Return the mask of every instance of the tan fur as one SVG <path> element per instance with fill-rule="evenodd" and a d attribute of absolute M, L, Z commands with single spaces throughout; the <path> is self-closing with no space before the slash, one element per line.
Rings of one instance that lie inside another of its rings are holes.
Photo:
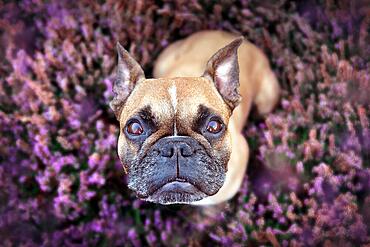
<path fill-rule="evenodd" d="M 208 151 L 212 152 L 212 150 L 221 151 L 225 148 L 223 144 L 231 141 L 221 142 L 216 146 L 211 147 L 204 137 L 191 129 L 193 119 L 197 114 L 199 104 L 210 105 L 219 113 L 225 123 L 229 122 L 230 111 L 213 85 L 211 81 L 201 77 L 189 77 L 185 78 L 179 77 L 168 79 L 146 79 L 137 84 L 124 106 L 119 120 L 121 130 L 123 129 L 127 121 L 135 112 L 144 107 L 150 105 L 153 111 L 158 119 L 159 123 L 162 127 L 155 133 L 150 136 L 145 142 L 142 148 L 145 152 L 149 149 L 151 145 L 161 137 L 167 135 L 173 135 L 172 123 L 175 110 L 171 102 L 171 96 L 168 90 L 174 85 L 177 89 L 177 108 L 176 115 L 177 131 L 181 133 L 185 133 L 200 142 Z M 138 153 L 136 147 L 126 140 L 124 133 L 120 130 L 120 135 L 118 141 L 118 151 L 119 157 L 125 157 L 124 148 L 128 148 L 130 153 Z M 227 134 L 224 138 L 231 138 Z"/>
<path fill-rule="evenodd" d="M 155 78 L 167 78 L 159 80 L 145 80 L 135 87 L 134 91 L 139 91 L 135 96 L 128 99 L 134 103 L 127 103 L 125 107 L 138 108 L 138 104 L 142 106 L 151 101 L 151 97 L 164 98 L 170 97 L 168 90 L 174 83 L 177 89 L 179 106 L 178 110 L 180 114 L 178 123 L 184 123 L 183 126 L 191 126 L 186 123 L 194 113 L 198 105 L 203 102 L 209 102 L 205 105 L 214 105 L 217 110 L 222 112 L 223 118 L 228 118 L 228 110 L 225 104 L 220 104 L 216 97 L 221 97 L 218 93 L 206 84 L 211 82 L 200 77 L 203 73 L 210 57 L 221 48 L 233 41 L 238 36 L 221 31 L 203 31 L 194 34 L 183 40 L 174 43 L 164 50 L 155 63 L 154 74 Z M 232 148 L 225 184 L 216 194 L 193 204 L 202 205 L 220 203 L 233 197 L 238 191 L 246 171 L 249 155 L 249 150 L 247 142 L 242 134 L 242 130 L 249 114 L 252 104 L 256 104 L 258 110 L 262 115 L 270 112 L 276 104 L 279 98 L 280 87 L 270 67 L 267 59 L 260 49 L 245 40 L 238 51 L 240 90 L 242 100 L 240 104 L 234 111 L 229 121 L 228 128 L 231 136 Z M 155 105 L 155 112 L 161 113 L 165 120 L 168 111 L 172 111 L 170 99 L 162 104 Z M 153 95 L 140 96 L 140 91 L 144 86 L 146 92 L 153 90 Z M 125 123 L 125 114 L 121 115 L 120 123 Z M 123 112 L 131 113 L 136 109 L 124 109 Z M 119 137 L 119 141 L 123 142 L 123 138 Z M 167 85 L 157 85 L 162 82 Z"/>

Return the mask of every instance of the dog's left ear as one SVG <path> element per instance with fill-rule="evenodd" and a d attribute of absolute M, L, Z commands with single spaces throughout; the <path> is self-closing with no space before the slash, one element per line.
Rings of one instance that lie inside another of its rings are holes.
<path fill-rule="evenodd" d="M 245 39 L 241 36 L 233 41 L 229 44 L 218 51 L 210 58 L 207 64 L 206 70 L 203 75 L 205 77 L 213 81 L 219 93 L 220 93 L 224 100 L 230 108 L 232 110 L 239 104 L 241 97 L 239 93 L 239 69 L 237 52 L 238 48 Z"/>
<path fill-rule="evenodd" d="M 118 62 L 117 66 L 116 79 L 114 83 L 113 89 L 114 97 L 110 103 L 110 107 L 114 112 L 118 120 L 121 113 L 122 108 L 125 102 L 137 83 L 145 79 L 144 73 L 141 67 L 129 53 L 121 46 L 119 42 L 117 42 L 116 47 L 118 55 Z"/>

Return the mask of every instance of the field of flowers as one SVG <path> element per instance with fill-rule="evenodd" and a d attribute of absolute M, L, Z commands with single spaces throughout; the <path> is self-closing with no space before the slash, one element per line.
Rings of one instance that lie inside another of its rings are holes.
<path fill-rule="evenodd" d="M 191 0 L 163 1 L 55 1 L 25 0 L 13 2 L 0 1 L 0 246 L 257 246 L 370 246 L 370 62 L 369 30 L 370 22 L 370 8 L 366 1 L 285 1 L 261 1 L 253 0 L 231 1 Z M 107 103 L 111 100 L 116 61 L 115 44 L 117 40 L 135 56 L 150 78 L 154 59 L 170 43 L 202 29 L 221 29 L 241 34 L 261 48 L 267 55 L 283 89 L 282 99 L 276 110 L 265 119 L 252 115 L 244 131 L 251 149 L 251 158 L 246 178 L 239 193 L 228 203 L 208 208 L 185 206 L 161 206 L 140 201 L 127 189 L 124 173 L 116 153 L 118 125 Z"/>

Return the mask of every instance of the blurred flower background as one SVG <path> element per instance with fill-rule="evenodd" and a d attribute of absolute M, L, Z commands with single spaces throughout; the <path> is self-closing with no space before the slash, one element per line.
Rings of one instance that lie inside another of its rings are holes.
<path fill-rule="evenodd" d="M 369 127 L 370 106 L 370 45 L 370 7 L 367 1 L 316 0 L 302 1 L 260 1 L 254 0 L 232 1 L 191 0 L 165 1 L 56 1 L 23 0 L 15 2 L 0 1 L 0 246 L 114 246 L 118 245 L 133 246 L 363 246 L 370 244 L 370 133 Z M 151 76 L 154 58 L 170 43 L 202 29 L 221 29 L 242 34 L 266 53 L 283 89 L 282 99 L 276 110 L 265 119 L 257 118 L 253 112 L 244 132 L 251 149 L 249 168 L 241 190 L 230 202 L 208 208 L 185 206 L 161 206 L 140 201 L 127 189 L 124 173 L 116 153 L 118 125 L 107 103 L 111 100 L 116 60 L 115 43 L 119 40 L 144 67 L 147 77 Z"/>

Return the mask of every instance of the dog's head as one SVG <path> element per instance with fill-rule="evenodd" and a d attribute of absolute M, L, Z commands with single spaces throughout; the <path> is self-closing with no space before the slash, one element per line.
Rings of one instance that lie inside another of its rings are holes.
<path fill-rule="evenodd" d="M 120 124 L 120 134 L 118 140 L 118 155 L 128 175 L 128 186 L 142 199 L 163 204 L 180 203 L 190 203 L 215 194 L 223 185 L 231 152 L 231 143 L 228 122 L 233 110 L 241 99 L 238 91 L 239 83 L 239 72 L 237 56 L 237 50 L 244 38 L 238 38 L 212 56 L 208 62 L 203 77 L 189 77 L 146 79 L 140 66 L 119 43 L 117 43 L 118 59 L 117 78 L 113 87 L 114 97 L 110 104 Z"/>

